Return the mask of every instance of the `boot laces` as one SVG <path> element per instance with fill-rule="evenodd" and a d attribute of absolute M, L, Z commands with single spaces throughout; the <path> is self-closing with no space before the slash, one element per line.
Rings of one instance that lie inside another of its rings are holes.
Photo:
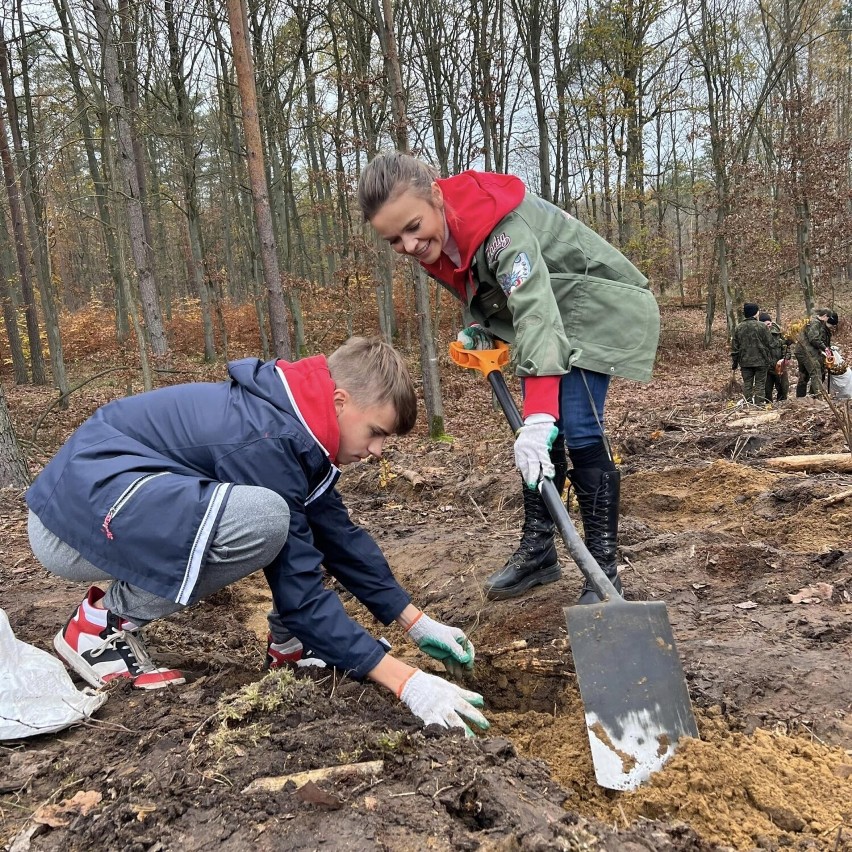
<path fill-rule="evenodd" d="M 119 653 L 128 666 L 134 676 L 145 673 L 155 672 L 157 668 L 140 639 L 128 631 L 124 630 L 117 630 L 107 637 L 99 647 L 90 652 L 90 656 L 97 657 L 104 653 L 107 649 L 114 648 Z"/>
<path fill-rule="evenodd" d="M 527 556 L 533 556 L 551 546 L 551 532 L 525 529 L 522 537 L 516 549 L 507 562 L 505 567 L 516 566 L 526 561 Z"/>

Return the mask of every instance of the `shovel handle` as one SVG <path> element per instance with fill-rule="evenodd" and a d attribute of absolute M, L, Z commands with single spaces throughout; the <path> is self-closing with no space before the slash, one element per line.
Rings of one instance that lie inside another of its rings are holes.
<path fill-rule="evenodd" d="M 570 555 L 586 578 L 604 602 L 610 601 L 615 602 L 622 600 L 612 583 L 599 566 L 574 527 L 560 494 L 551 479 L 542 478 L 538 485 L 541 496 L 563 540 Z M 508 346 L 500 341 L 498 348 L 493 350 L 466 350 L 454 340 L 450 345 L 450 356 L 455 363 L 462 367 L 479 370 L 486 376 L 513 432 L 517 432 L 523 425 L 522 417 L 500 371 L 500 366 L 508 362 Z"/>

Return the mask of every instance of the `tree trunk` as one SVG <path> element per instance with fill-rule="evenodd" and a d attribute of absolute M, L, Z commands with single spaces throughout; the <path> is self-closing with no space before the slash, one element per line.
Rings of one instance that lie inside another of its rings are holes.
<path fill-rule="evenodd" d="M 328 179 L 328 171 L 324 153 L 319 137 L 317 117 L 321 114 L 316 91 L 315 73 L 309 52 L 308 29 L 314 11 L 309 7 L 307 11 L 303 9 L 301 3 L 297 2 L 293 5 L 299 34 L 299 55 L 302 64 L 305 88 L 306 108 L 306 123 L 304 130 L 310 168 L 308 175 L 309 184 L 313 186 L 316 193 L 316 208 L 318 213 L 319 261 L 320 279 L 325 283 L 327 266 L 329 279 L 333 279 L 337 269 L 336 248 L 328 213 L 332 208 L 331 195 Z"/>
<path fill-rule="evenodd" d="M 22 39 L 21 65 L 24 94 L 27 116 L 29 160 L 25 154 L 15 98 L 10 76 L 9 59 L 4 35 L 0 27 L 0 73 L 6 100 L 10 128 L 15 148 L 31 243 L 34 243 L 34 258 L 36 262 L 36 273 L 47 335 L 53 378 L 60 395 L 64 395 L 68 389 L 54 290 L 50 273 L 50 266 L 45 235 L 44 206 L 36 181 L 37 170 L 36 153 L 38 149 L 32 114 L 26 45 L 26 39 Z M 67 407 L 67 402 L 63 397 L 62 408 Z"/>
<path fill-rule="evenodd" d="M 425 272 L 419 264 L 415 264 L 414 275 L 415 304 L 420 348 L 420 354 L 423 388 L 430 433 L 430 437 L 437 438 L 444 434 L 444 423 L 438 362 L 432 325 L 429 292 Z M 399 149 L 405 152 L 409 151 L 407 131 L 408 120 L 405 111 L 405 102 L 402 90 L 402 78 L 396 41 L 391 0 L 382 0 L 382 23 L 384 31 L 385 58 L 392 89 L 392 106 L 394 126 L 397 130 L 396 142 Z"/>
<path fill-rule="evenodd" d="M 15 262 L 12 257 L 11 242 L 5 222 L 5 218 L 0 213 L 0 299 L 10 352 L 14 376 L 16 384 L 25 384 L 28 380 L 26 361 L 17 322 L 17 316 L 9 282 L 14 276 L 14 270 Z"/>
<path fill-rule="evenodd" d="M 124 293 L 128 288 L 122 280 L 126 273 L 118 261 L 119 251 L 113 226 L 111 206 L 107 201 L 107 190 L 104 178 L 95 153 L 94 139 L 88 115 L 88 104 L 81 84 L 77 60 L 75 59 L 69 23 L 69 17 L 66 0 L 53 0 L 60 21 L 65 47 L 68 68 L 75 95 L 78 119 L 83 139 L 88 167 L 102 228 L 108 270 L 115 290 L 115 309 L 117 338 L 121 344 L 130 336 Z M 106 112 L 105 104 L 99 103 L 98 110 L 103 117 Z M 108 124 L 104 121 L 102 128 Z"/>
<path fill-rule="evenodd" d="M 32 284 L 29 256 L 29 248 L 27 244 L 17 182 L 9 146 L 4 112 L 0 109 L 0 155 L 6 188 L 15 247 L 26 321 L 33 383 L 39 385 L 46 383 L 43 355 L 41 349 L 40 333 Z"/>
<path fill-rule="evenodd" d="M 267 292 L 272 336 L 276 356 L 287 359 L 291 359 L 290 331 L 286 305 L 282 291 L 263 156 L 253 62 L 248 49 L 246 18 L 242 0 L 227 0 L 227 6 L 233 51 L 242 108 L 243 126 L 248 158 L 248 170 L 258 232 L 261 245 L 261 258 Z"/>
<path fill-rule="evenodd" d="M 123 87 L 126 94 L 127 116 L 133 148 L 134 160 L 139 190 L 139 205 L 141 209 L 145 248 L 147 253 L 147 263 L 154 281 L 157 281 L 154 246 L 149 213 L 145 162 L 146 150 L 140 141 L 137 124 L 137 118 L 139 111 L 138 83 L 140 74 L 137 58 L 137 49 L 136 34 L 131 26 L 133 22 L 132 14 L 138 9 L 138 0 L 134 0 L 134 10 L 130 8 L 128 0 L 118 0 L 117 8 L 122 54 L 119 58 L 124 60 L 121 64 Z M 162 297 L 157 287 L 158 300 Z"/>
<path fill-rule="evenodd" d="M 111 32 L 111 13 L 106 0 L 92 0 L 95 17 L 103 52 L 103 69 L 109 101 L 115 113 L 119 152 L 123 181 L 123 189 L 126 200 L 131 249 L 137 273 L 137 281 L 148 335 L 153 353 L 158 356 L 165 356 L 169 352 L 163 325 L 156 280 L 149 261 L 150 255 L 146 240 L 134 146 L 120 79 L 116 49 Z"/>
<path fill-rule="evenodd" d="M 181 158 L 180 169 L 183 187 L 186 222 L 190 251 L 191 280 L 199 297 L 204 341 L 204 360 L 211 363 L 216 357 L 208 274 L 205 266 L 197 194 L 196 153 L 194 149 L 195 131 L 183 74 L 184 59 L 179 50 L 177 26 L 175 21 L 173 0 L 165 0 L 164 6 L 167 28 L 167 39 L 169 47 L 169 71 L 176 98 L 176 120 L 180 134 Z"/>
<path fill-rule="evenodd" d="M 120 279 L 122 288 L 122 301 L 126 305 L 137 344 L 144 389 L 147 391 L 153 389 L 153 378 L 144 331 L 140 323 L 135 295 L 131 291 L 130 281 L 126 275 L 122 275 Z M 106 139 L 109 129 L 107 125 L 104 130 L 104 143 L 102 147 L 104 158 L 104 173 L 113 198 L 119 194 L 119 180 L 115 163 L 113 146 L 108 143 Z M 125 259 L 125 245 L 123 237 L 118 233 L 117 243 L 119 268 L 123 270 L 126 266 Z"/>
<path fill-rule="evenodd" d="M 26 488 L 29 484 L 30 478 L 26 462 L 17 440 L 11 421 L 2 384 L 0 384 L 0 487 Z"/>

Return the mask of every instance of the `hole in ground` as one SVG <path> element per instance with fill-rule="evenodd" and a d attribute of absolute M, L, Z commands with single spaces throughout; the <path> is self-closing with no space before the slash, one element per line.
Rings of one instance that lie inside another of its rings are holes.
<path fill-rule="evenodd" d="M 569 793 L 564 807 L 585 817 L 624 827 L 649 818 L 670 824 L 687 822 L 704 840 L 742 850 L 783 845 L 804 849 L 829 837 L 834 841 L 845 818 L 837 798 L 840 770 L 849 762 L 842 749 L 829 747 L 802 737 L 791 737 L 760 730 L 746 736 L 736 718 L 727 718 L 719 708 L 695 708 L 701 739 L 682 739 L 669 762 L 633 792 L 617 792 L 604 789 L 596 783 L 585 722 L 584 709 L 568 651 L 530 650 L 478 658 L 476 680 L 467 685 L 483 693 L 491 728 L 488 735 L 509 739 L 520 754 L 545 761 L 554 777 Z M 787 782 L 796 777 L 795 791 Z M 806 825 L 800 817 L 810 815 Z"/>

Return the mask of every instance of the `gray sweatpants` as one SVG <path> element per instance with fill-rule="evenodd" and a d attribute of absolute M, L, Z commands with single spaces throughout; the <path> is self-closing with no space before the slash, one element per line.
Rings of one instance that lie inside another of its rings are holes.
<path fill-rule="evenodd" d="M 231 490 L 210 549 L 189 602 L 193 604 L 234 582 L 270 564 L 284 546 L 289 528 L 290 512 L 286 501 L 273 491 L 262 487 L 235 485 Z M 111 576 L 95 566 L 46 528 L 31 510 L 28 521 L 29 539 L 34 555 L 49 572 L 75 582 L 110 581 Z M 109 610 L 141 626 L 155 619 L 166 616 L 184 608 L 181 604 L 160 597 L 123 581 L 113 581 L 102 600 Z"/>

